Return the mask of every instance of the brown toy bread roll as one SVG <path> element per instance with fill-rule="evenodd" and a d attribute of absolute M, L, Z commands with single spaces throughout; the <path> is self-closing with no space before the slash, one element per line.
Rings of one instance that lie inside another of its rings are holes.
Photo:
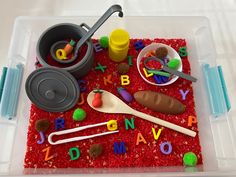
<path fill-rule="evenodd" d="M 135 100 L 142 105 L 154 111 L 155 111 L 167 114 L 180 114 L 184 112 L 186 107 L 186 106 L 176 99 L 172 97 L 168 96 L 164 94 L 152 91 L 139 91 L 134 94 L 134 96 Z"/>

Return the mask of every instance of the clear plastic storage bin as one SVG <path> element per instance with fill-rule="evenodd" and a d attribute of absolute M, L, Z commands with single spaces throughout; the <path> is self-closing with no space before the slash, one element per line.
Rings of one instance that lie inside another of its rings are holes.
<path fill-rule="evenodd" d="M 108 34 L 115 28 L 123 28 L 127 30 L 132 38 L 182 38 L 186 39 L 190 63 L 192 70 L 192 74 L 198 78 L 198 82 L 193 85 L 198 121 L 200 142 L 202 149 L 203 165 L 193 169 L 186 169 L 183 167 L 167 167 L 145 168 L 93 169 L 62 169 L 58 170 L 48 169 L 33 169 L 30 173 L 45 174 L 59 173 L 62 174 L 83 174 L 91 173 L 94 175 L 101 175 L 101 173 L 111 175 L 111 173 L 126 175 L 138 174 L 144 176 L 209 176 L 216 175 L 220 176 L 227 175 L 236 175 L 236 138 L 235 127 L 233 127 L 232 120 L 228 115 L 227 110 L 229 103 L 227 99 L 227 94 L 223 80 L 223 75 L 217 67 L 215 50 L 208 19 L 204 17 L 125 17 L 121 18 L 113 17 L 106 21 L 94 35 L 93 38 L 98 38 L 104 34 Z M 43 31 L 54 24 L 68 22 L 79 24 L 84 22 L 91 26 L 100 17 L 18 17 L 15 22 L 9 53 L 9 63 L 8 68 L 16 68 L 23 65 L 23 75 L 19 89 L 19 99 L 17 99 L 17 94 L 18 88 L 9 87 L 16 96 L 13 103 L 15 106 L 15 113 L 10 116 L 0 118 L 0 174 L 7 175 L 25 175 L 24 164 L 24 158 L 26 150 L 27 133 L 30 114 L 30 107 L 31 103 L 27 96 L 24 88 L 26 79 L 31 72 L 35 69 L 36 47 L 37 40 Z M 7 107 L 10 102 L 1 102 Z"/>

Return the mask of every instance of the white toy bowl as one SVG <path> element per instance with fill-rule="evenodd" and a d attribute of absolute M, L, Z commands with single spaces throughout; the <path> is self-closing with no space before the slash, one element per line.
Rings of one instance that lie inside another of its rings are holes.
<path fill-rule="evenodd" d="M 137 66 L 139 74 L 140 74 L 144 81 L 145 81 L 150 84 L 158 86 L 164 86 L 169 85 L 175 82 L 179 77 L 175 75 L 173 75 L 172 79 L 165 83 L 159 84 L 158 84 L 154 82 L 149 81 L 142 73 L 140 69 L 140 63 L 142 58 L 149 52 L 155 50 L 160 47 L 166 47 L 168 51 L 167 59 L 168 57 L 170 61 L 172 58 L 179 59 L 180 63 L 180 64 L 177 70 L 181 72 L 182 72 L 182 61 L 177 51 L 175 50 L 171 47 L 165 44 L 159 43 L 153 43 L 143 48 L 140 52 L 137 58 Z"/>

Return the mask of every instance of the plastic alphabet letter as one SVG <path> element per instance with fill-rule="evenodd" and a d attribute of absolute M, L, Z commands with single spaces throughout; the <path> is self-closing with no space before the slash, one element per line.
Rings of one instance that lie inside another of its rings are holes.
<path fill-rule="evenodd" d="M 148 73 L 146 69 L 147 68 L 143 68 L 143 71 L 145 75 L 145 77 L 148 77 L 146 78 L 153 76 L 153 73 Z"/>
<path fill-rule="evenodd" d="M 104 85 L 107 85 L 109 83 L 110 84 L 114 83 L 112 81 L 112 75 L 110 73 L 107 77 L 103 77 L 104 81 Z"/>
<path fill-rule="evenodd" d="M 139 134 L 138 132 L 137 137 L 136 145 L 139 145 L 140 142 L 144 142 L 142 143 L 147 144 L 146 140 L 144 138 L 140 132 Z"/>
<path fill-rule="evenodd" d="M 127 75 L 121 75 L 121 85 L 129 85 L 130 83 L 129 76 Z"/>
<path fill-rule="evenodd" d="M 186 100 L 186 96 L 189 92 L 189 90 L 187 90 L 184 92 L 181 88 L 179 91 L 182 96 L 182 100 Z"/>
<path fill-rule="evenodd" d="M 101 46 L 98 42 L 97 42 L 93 44 L 95 51 L 98 52 L 103 50 Z"/>
<path fill-rule="evenodd" d="M 162 128 L 158 130 L 158 132 L 156 134 L 155 128 L 152 128 L 153 135 L 155 140 L 158 140 L 160 135 L 162 131 Z"/>
<path fill-rule="evenodd" d="M 125 127 L 127 131 L 129 128 L 129 127 L 133 129 L 135 128 L 134 122 L 134 118 L 130 118 L 132 119 L 130 120 L 126 118 L 125 121 Z"/>
<path fill-rule="evenodd" d="M 164 58 L 163 63 L 164 61 L 164 63 L 166 66 L 169 61 L 169 59 L 168 58 Z"/>
<path fill-rule="evenodd" d="M 80 105 L 84 104 L 85 100 L 84 97 L 84 93 L 81 93 L 80 96 L 79 102 L 76 104 Z"/>
<path fill-rule="evenodd" d="M 160 147 L 161 152 L 166 155 L 170 154 L 172 151 L 172 146 L 169 142 L 165 142 L 161 144 Z M 165 146 L 168 146 L 168 148 L 166 151 Z"/>
<path fill-rule="evenodd" d="M 156 75 L 155 73 L 154 78 L 155 82 L 158 84 L 166 83 L 168 81 L 168 77 L 164 76 Z"/>
<path fill-rule="evenodd" d="M 76 147 L 72 147 L 74 148 L 70 148 L 69 151 L 70 156 L 71 160 L 77 160 L 80 156 L 80 150 Z"/>
<path fill-rule="evenodd" d="M 107 67 L 108 66 L 104 66 L 99 63 L 97 63 L 97 67 L 96 65 L 95 70 L 100 70 L 104 73 Z"/>
<path fill-rule="evenodd" d="M 119 142 L 114 142 L 114 154 L 122 154 L 126 153 L 125 142 L 121 142 L 120 145 L 120 147 L 118 143 Z"/>
<path fill-rule="evenodd" d="M 55 123 L 55 130 L 57 130 L 61 128 L 62 129 L 66 128 L 65 127 L 65 122 L 64 118 L 56 118 Z"/>
<path fill-rule="evenodd" d="M 142 40 L 137 41 L 134 45 L 135 49 L 138 50 L 142 49 L 146 46 L 144 45 Z"/>
<path fill-rule="evenodd" d="M 129 66 L 132 66 L 132 56 L 128 56 L 128 62 Z"/>
<path fill-rule="evenodd" d="M 87 82 L 83 80 L 78 80 L 79 88 L 80 88 L 80 92 L 85 92 L 86 90 L 86 86 Z"/>
<path fill-rule="evenodd" d="M 47 161 L 53 158 L 53 155 L 49 156 L 51 148 L 50 146 L 45 148 L 41 151 L 44 152 L 46 152 L 45 157 L 45 159 L 43 160 Z"/>
<path fill-rule="evenodd" d="M 186 48 L 187 47 L 180 47 L 179 50 L 179 55 L 182 57 L 186 57 L 188 54 Z"/>
<path fill-rule="evenodd" d="M 58 49 L 56 52 L 56 57 L 60 60 L 68 59 L 67 58 L 66 53 L 64 49 Z"/>
<path fill-rule="evenodd" d="M 150 57 L 155 56 L 155 52 L 153 51 L 149 51 L 146 55 L 146 57 Z"/>
<path fill-rule="evenodd" d="M 107 129 L 110 131 L 112 131 L 117 130 L 118 126 L 117 124 L 117 120 L 112 120 L 108 121 L 107 125 Z"/>
<path fill-rule="evenodd" d="M 194 116 L 188 116 L 188 126 L 192 126 L 193 123 L 197 123 L 197 118 Z"/>
<path fill-rule="evenodd" d="M 39 132 L 41 140 L 39 140 L 38 139 L 37 144 L 43 144 L 45 140 L 45 137 L 42 131 Z"/>
<path fill-rule="evenodd" d="M 154 75 L 154 79 L 157 84 L 161 84 L 162 82 L 161 78 L 157 75 Z"/>

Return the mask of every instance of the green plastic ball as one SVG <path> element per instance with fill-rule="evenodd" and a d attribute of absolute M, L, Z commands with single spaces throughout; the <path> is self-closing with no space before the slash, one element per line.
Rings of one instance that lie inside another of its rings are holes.
<path fill-rule="evenodd" d="M 178 59 L 174 59 L 176 58 L 172 59 L 168 62 L 167 66 L 172 69 L 176 69 L 174 70 L 178 69 L 178 68 L 180 64 L 180 60 Z"/>
<path fill-rule="evenodd" d="M 99 44 L 100 44 L 102 48 L 107 48 L 109 44 L 109 38 L 106 36 L 102 36 L 99 40 Z"/>
<path fill-rule="evenodd" d="M 86 113 L 83 109 L 79 108 L 78 108 L 74 111 L 73 116 L 73 120 L 77 121 L 81 121 L 85 119 L 86 117 Z"/>
<path fill-rule="evenodd" d="M 190 167 L 196 166 L 198 160 L 196 155 L 194 155 L 196 154 L 192 152 L 188 152 L 186 153 L 185 153 L 183 158 L 183 162 L 185 166 L 192 166 Z"/>

